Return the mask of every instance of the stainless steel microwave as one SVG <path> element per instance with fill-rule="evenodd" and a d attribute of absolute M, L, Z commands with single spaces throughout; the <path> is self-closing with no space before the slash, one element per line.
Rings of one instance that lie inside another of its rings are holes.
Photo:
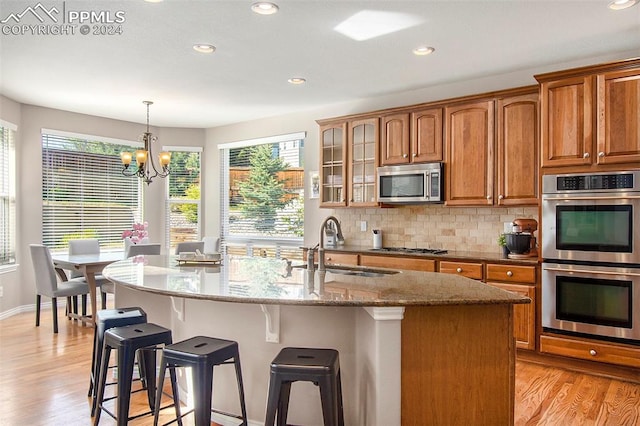
<path fill-rule="evenodd" d="M 397 204 L 442 203 L 444 200 L 443 185 L 444 178 L 443 169 L 443 163 L 426 163 L 422 164 L 377 167 L 378 190 L 377 201 L 381 203 Z"/>

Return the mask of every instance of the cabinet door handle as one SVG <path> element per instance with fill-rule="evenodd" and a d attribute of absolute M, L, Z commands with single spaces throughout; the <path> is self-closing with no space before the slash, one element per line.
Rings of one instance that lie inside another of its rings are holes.
<path fill-rule="evenodd" d="M 458 273 L 462 273 L 463 271 L 463 269 L 459 267 L 456 269 L 457 274 Z"/>
<path fill-rule="evenodd" d="M 504 195 L 501 194 L 497 197 L 501 200 L 504 199 Z"/>
<path fill-rule="evenodd" d="M 416 158 L 414 157 L 417 157 L 417 155 L 418 154 L 414 153 L 413 152 L 412 157 Z"/>
<path fill-rule="evenodd" d="M 403 154 L 402 157 L 404 158 L 408 158 L 408 155 L 407 154 Z"/>
<path fill-rule="evenodd" d="M 599 152 L 598 155 L 598 157 L 602 158 L 605 157 L 605 153 L 603 152 Z"/>
<path fill-rule="evenodd" d="M 591 349 L 589 352 L 591 356 L 595 356 L 597 355 L 597 351 L 595 349 Z"/>
<path fill-rule="evenodd" d="M 590 154 L 587 152 L 586 151 L 583 155 L 583 159 L 584 157 L 585 159 L 590 157 Z"/>
<path fill-rule="evenodd" d="M 509 270 L 509 272 L 508 270 L 506 274 L 508 277 L 512 277 L 513 276 L 513 272 Z"/>
<path fill-rule="evenodd" d="M 487 201 L 488 200 L 491 200 L 493 198 L 491 197 L 493 196 L 490 195 L 486 196 Z"/>

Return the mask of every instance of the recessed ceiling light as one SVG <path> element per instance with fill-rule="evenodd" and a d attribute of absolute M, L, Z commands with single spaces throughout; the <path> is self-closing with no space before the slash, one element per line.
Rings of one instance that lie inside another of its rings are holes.
<path fill-rule="evenodd" d="M 263 15 L 269 15 L 274 14 L 278 12 L 279 8 L 276 4 L 269 2 L 257 2 L 252 4 L 251 8 L 255 13 Z"/>
<path fill-rule="evenodd" d="M 638 3 L 638 0 L 615 0 L 608 5 L 609 8 L 613 10 L 620 10 L 628 8 L 633 6 Z"/>
<path fill-rule="evenodd" d="M 215 46 L 214 46 L 210 44 L 194 44 L 193 47 L 194 50 L 200 53 L 211 53 L 215 51 L 216 50 Z"/>
<path fill-rule="evenodd" d="M 428 46 L 420 46 L 412 50 L 415 55 L 422 56 L 429 55 L 435 51 L 435 48 Z"/>
<path fill-rule="evenodd" d="M 299 77 L 293 77 L 286 80 L 290 83 L 294 85 L 298 85 L 303 84 L 306 82 L 306 79 Z"/>
<path fill-rule="evenodd" d="M 153 3 L 158 3 L 164 1 L 162 0 L 145 0 L 146 2 Z"/>

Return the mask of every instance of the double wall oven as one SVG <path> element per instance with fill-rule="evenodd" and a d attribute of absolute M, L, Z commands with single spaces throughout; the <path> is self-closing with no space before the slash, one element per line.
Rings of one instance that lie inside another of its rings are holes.
<path fill-rule="evenodd" d="M 606 173 L 551 175 L 543 176 L 542 207 L 542 325 L 544 330 L 625 342 L 640 345 L 640 170 Z"/>

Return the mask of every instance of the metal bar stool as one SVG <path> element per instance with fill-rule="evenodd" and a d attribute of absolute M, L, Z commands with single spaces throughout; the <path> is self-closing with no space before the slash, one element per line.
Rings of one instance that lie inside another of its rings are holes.
<path fill-rule="evenodd" d="M 238 342 L 202 336 L 197 336 L 171 345 L 165 346 L 162 352 L 159 374 L 159 381 L 157 390 L 154 426 L 157 426 L 160 409 L 160 400 L 166 368 L 170 368 L 171 378 L 175 377 L 175 367 L 192 367 L 192 373 L 194 388 L 194 413 L 196 426 L 211 425 L 211 412 L 243 420 L 241 424 L 247 426 L 247 417 L 238 345 Z M 212 409 L 213 379 L 213 367 L 224 364 L 234 364 L 235 368 L 240 402 L 241 416 L 236 415 Z M 172 389 L 177 419 L 180 425 L 183 417 L 191 412 L 180 414 L 178 390 L 174 380 L 172 380 Z"/>
<path fill-rule="evenodd" d="M 340 368 L 338 351 L 332 349 L 298 348 L 287 347 L 282 349 L 272 362 L 270 370 L 270 379 L 265 426 L 273 426 L 276 420 L 277 413 L 278 426 L 286 426 L 291 385 L 295 381 L 307 381 L 312 382 L 320 388 L 320 392 L 323 416 L 325 426 L 343 426 L 344 422 Z"/>
<path fill-rule="evenodd" d="M 98 424 L 102 410 L 117 420 L 117 426 L 125 426 L 131 419 L 152 413 L 155 406 L 155 382 L 156 356 L 155 351 L 161 345 L 168 345 L 172 343 L 172 337 L 171 330 L 152 323 L 144 323 L 126 326 L 112 328 L 105 331 L 96 400 L 97 408 L 94 420 L 94 426 Z M 148 400 L 150 411 L 129 418 L 129 406 L 131 393 L 133 369 L 137 350 L 141 352 Z M 111 349 L 117 349 L 117 374 L 118 372 L 116 416 L 103 406 L 104 394 Z"/>
<path fill-rule="evenodd" d="M 94 332 L 94 340 L 92 354 L 92 362 L 90 376 L 90 384 L 88 394 L 91 399 L 91 415 L 94 416 L 96 408 L 96 400 L 97 378 L 99 377 L 104 336 L 105 331 L 112 328 L 136 324 L 147 323 L 147 318 L 146 313 L 140 307 L 125 307 L 127 308 L 98 310 L 96 314 L 96 324 Z M 115 383 L 106 383 L 107 386 Z M 141 377 L 145 377 L 144 376 L 141 370 Z"/>

